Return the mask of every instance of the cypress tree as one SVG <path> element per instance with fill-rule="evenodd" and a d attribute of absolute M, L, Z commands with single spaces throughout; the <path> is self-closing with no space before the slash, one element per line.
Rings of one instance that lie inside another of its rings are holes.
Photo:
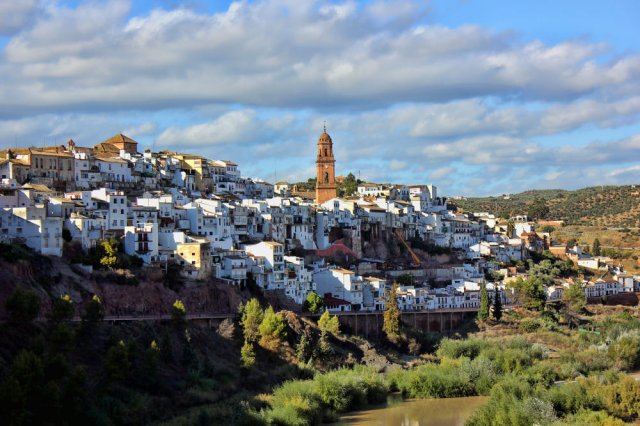
<path fill-rule="evenodd" d="M 398 288 L 398 284 L 394 283 L 386 298 L 385 309 L 383 317 L 383 330 L 389 339 L 389 340 L 394 341 L 400 336 L 400 311 L 397 304 L 396 295 Z"/>
<path fill-rule="evenodd" d="M 501 319 L 502 313 L 502 304 L 499 291 L 496 284 L 494 293 L 493 314 L 494 319 L 498 321 Z"/>
<path fill-rule="evenodd" d="M 480 292 L 480 304 L 478 312 L 478 320 L 483 321 L 487 320 L 489 317 L 489 300 L 485 281 L 483 281 L 481 285 Z"/>

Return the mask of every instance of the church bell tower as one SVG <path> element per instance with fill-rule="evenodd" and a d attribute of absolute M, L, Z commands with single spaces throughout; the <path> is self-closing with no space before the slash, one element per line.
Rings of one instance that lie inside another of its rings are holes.
<path fill-rule="evenodd" d="M 335 173 L 335 160 L 332 149 L 332 139 L 326 132 L 326 125 L 318 140 L 318 151 L 316 163 L 317 172 L 316 191 L 316 203 L 321 204 L 337 196 L 336 190 Z"/>

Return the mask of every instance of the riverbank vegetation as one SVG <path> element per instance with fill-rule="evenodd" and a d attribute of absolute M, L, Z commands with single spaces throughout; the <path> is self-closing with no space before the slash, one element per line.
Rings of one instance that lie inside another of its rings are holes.
<path fill-rule="evenodd" d="M 499 321 L 492 317 L 476 322 L 473 318 L 458 336 L 422 335 L 399 322 L 396 333 L 374 342 L 348 334 L 349 329 L 326 312 L 319 318 L 304 318 L 287 311 L 277 312 L 253 299 L 243 305 L 236 321 L 226 320 L 214 330 L 185 321 L 183 301 L 176 299 L 174 319 L 161 323 L 139 323 L 112 325 L 102 322 L 102 301 L 97 297 L 84 307 L 83 321 L 72 321 L 73 304 L 66 295 L 54 298 L 47 322 L 32 322 L 40 310 L 28 290 L 18 290 L 6 301 L 11 320 L 0 325 L 0 409 L 9 415 L 11 425 L 41 424 L 48 419 L 66 418 L 87 424 L 124 425 L 144 424 L 183 425 L 231 424 L 304 425 L 334 420 L 343 413 L 383 402 L 391 392 L 410 398 L 443 398 L 478 395 L 489 395 L 489 401 L 468 420 L 470 425 L 591 424 L 617 424 L 640 417 L 640 385 L 623 374 L 640 368 L 640 319 L 628 308 L 574 304 L 570 322 L 565 314 L 571 300 L 557 307 L 541 305 L 535 309 L 504 310 Z"/>
<path fill-rule="evenodd" d="M 588 330 L 569 329 L 548 310 L 541 314 L 522 311 L 509 313 L 505 324 L 488 325 L 475 336 L 464 339 L 443 339 L 434 354 L 420 357 L 418 364 L 408 368 L 390 366 L 382 371 L 360 366 L 323 373 L 317 372 L 312 379 L 290 381 L 276 388 L 272 394 L 262 396 L 246 411 L 250 424 L 281 425 L 306 425 L 334 419 L 339 414 L 383 401 L 390 392 L 398 392 L 408 398 L 443 398 L 482 395 L 490 396 L 489 402 L 479 409 L 468 421 L 468 425 L 617 425 L 640 417 L 640 383 L 622 374 L 640 367 L 640 320 L 624 310 L 590 322 Z M 533 332 L 524 331 L 520 324 L 538 323 Z"/>

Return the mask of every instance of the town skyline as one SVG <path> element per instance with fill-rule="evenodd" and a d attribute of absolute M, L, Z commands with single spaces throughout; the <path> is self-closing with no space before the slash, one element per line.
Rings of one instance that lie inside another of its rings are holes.
<path fill-rule="evenodd" d="M 172 7 L 165 1 L 131 2 L 116 0 L 99 2 L 63 1 L 54 3 L 34 1 L 0 6 L 0 31 L 0 74 L 7 83 L 0 90 L 0 148 L 64 144 L 70 137 L 82 145 L 93 145 L 119 131 L 140 142 L 140 149 L 165 149 L 239 161 L 246 176 L 293 181 L 315 176 L 314 150 L 325 120 L 335 144 L 336 175 L 358 174 L 368 181 L 412 184 L 433 182 L 447 195 L 494 195 L 546 188 L 572 189 L 597 185 L 637 183 L 640 176 L 640 96 L 636 84 L 640 76 L 640 58 L 633 40 L 639 39 L 631 21 L 638 6 L 627 1 L 605 9 L 594 2 L 566 2 L 562 13 L 550 14 L 551 4 L 511 5 L 498 2 L 480 3 L 472 1 L 446 5 L 441 1 L 390 3 L 278 2 L 272 1 Z"/>

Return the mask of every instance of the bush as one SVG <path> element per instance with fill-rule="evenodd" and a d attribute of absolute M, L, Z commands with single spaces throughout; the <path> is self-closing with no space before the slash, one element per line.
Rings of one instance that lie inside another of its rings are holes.
<path fill-rule="evenodd" d="M 483 349 L 488 347 L 490 343 L 479 339 L 473 338 L 462 340 L 455 340 L 446 338 L 441 341 L 437 351 L 437 355 L 442 358 L 443 357 L 454 359 L 462 357 L 473 359 L 477 357 Z"/>
<path fill-rule="evenodd" d="M 289 381 L 276 388 L 269 402 L 271 408 L 261 412 L 262 419 L 268 424 L 289 425 L 301 425 L 318 424 L 330 412 L 342 412 L 363 407 L 369 404 L 377 404 L 385 401 L 388 393 L 388 387 L 382 376 L 371 369 L 363 367 L 356 367 L 353 371 L 345 368 L 323 374 L 319 374 L 312 380 L 305 380 Z"/>
<path fill-rule="evenodd" d="M 271 409 L 264 411 L 264 419 L 270 424 L 293 425 L 302 425 L 317 424 L 322 418 L 323 408 L 322 403 L 316 389 L 316 382 L 309 380 L 305 381 L 289 381 L 276 388 L 270 401 Z"/>
<path fill-rule="evenodd" d="M 474 395 L 476 391 L 469 374 L 456 366 L 451 365 L 447 366 L 432 364 L 424 364 L 412 370 L 398 370 L 394 371 L 389 374 L 389 379 L 393 387 L 400 391 L 404 395 L 413 398 L 438 398 L 457 397 Z"/>
<path fill-rule="evenodd" d="M 371 369 L 363 368 L 358 368 L 350 370 L 344 368 L 338 370 L 317 376 L 315 380 L 317 384 L 317 389 L 320 399 L 330 408 L 338 412 L 342 412 L 363 407 L 368 404 L 383 402 L 386 398 L 388 388 L 382 377 Z"/>
<path fill-rule="evenodd" d="M 500 426 L 523 425 L 548 424 L 556 420 L 552 404 L 538 397 L 532 385 L 513 376 L 504 379 L 491 389 L 491 399 L 487 404 L 479 408 L 465 424 L 473 426 L 486 426 L 493 425 Z"/>
<path fill-rule="evenodd" d="M 632 419 L 640 417 L 640 384 L 635 379 L 628 377 L 624 377 L 616 383 L 596 388 L 597 394 L 601 396 L 608 411 L 617 416 L 626 419 Z"/>
<path fill-rule="evenodd" d="M 640 336 L 637 331 L 631 331 L 619 336 L 613 343 L 609 345 L 608 352 L 610 359 L 615 362 L 618 368 L 622 370 L 631 370 L 637 367 L 640 363 Z"/>
<path fill-rule="evenodd" d="M 530 319 L 526 318 L 528 319 L 523 319 L 519 324 L 519 328 L 524 332 L 530 333 L 535 332 L 540 329 L 542 325 L 538 320 L 534 319 Z"/>
<path fill-rule="evenodd" d="M 622 426 L 626 424 L 624 421 L 611 416 L 604 411 L 582 411 L 575 414 L 571 414 L 555 425 L 560 426 Z"/>
<path fill-rule="evenodd" d="M 10 320 L 14 322 L 31 322 L 37 317 L 40 311 L 40 299 L 34 291 L 30 290 L 24 290 L 16 288 L 7 299 L 6 304 L 6 309 L 9 315 Z"/>

